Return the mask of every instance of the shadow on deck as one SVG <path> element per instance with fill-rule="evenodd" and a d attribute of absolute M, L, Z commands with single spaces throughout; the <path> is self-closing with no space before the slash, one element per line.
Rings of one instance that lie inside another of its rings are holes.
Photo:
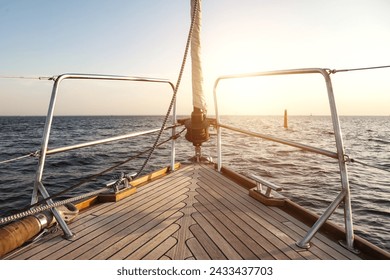
<path fill-rule="evenodd" d="M 70 228 L 76 235 L 76 239 L 72 241 L 63 239 L 60 232 L 48 234 L 38 241 L 9 256 L 9 259 L 160 259 L 272 259 L 358 259 L 360 258 L 320 233 L 312 240 L 313 246 L 308 250 L 298 248 L 294 243 L 303 237 L 308 229 L 306 225 L 277 207 L 266 206 L 249 196 L 247 190 L 215 170 L 212 165 L 204 164 L 189 165 L 158 179 L 137 188 L 137 192 L 121 201 L 98 204 L 81 212 L 77 220 L 70 224 Z"/>

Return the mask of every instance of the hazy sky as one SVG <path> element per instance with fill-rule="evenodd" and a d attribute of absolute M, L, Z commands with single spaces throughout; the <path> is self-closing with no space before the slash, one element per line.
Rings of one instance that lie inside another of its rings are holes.
<path fill-rule="evenodd" d="M 84 0 L 51 1 L 47 0 L 0 0 L 0 76 L 52 76 L 64 73 L 95 73 L 155 77 L 168 79 L 175 83 L 182 58 L 190 21 L 190 0 L 114 0 L 110 1 Z M 390 1 L 386 0 L 320 0 L 239 0 L 202 0 L 203 14 L 202 46 L 205 90 L 211 115 L 214 111 L 212 93 L 214 81 L 218 76 L 235 73 L 294 68 L 319 67 L 337 69 L 384 65 L 390 65 Z M 304 77 L 244 80 L 244 84 L 230 83 L 220 84 L 221 113 L 232 114 L 282 114 L 285 107 L 293 114 L 328 114 L 328 105 L 323 78 L 311 75 Z M 119 82 L 87 82 L 65 81 L 61 90 L 55 114 L 79 115 L 84 114 L 164 114 L 169 102 L 170 92 L 168 86 L 141 86 Z M 332 76 L 336 98 L 340 115 L 390 115 L 390 69 L 362 72 L 339 73 Z M 46 115 L 52 82 L 36 80 L 0 79 L 0 115 Z M 192 111 L 190 79 L 190 66 L 188 63 L 178 98 L 178 114 L 188 114 Z"/>

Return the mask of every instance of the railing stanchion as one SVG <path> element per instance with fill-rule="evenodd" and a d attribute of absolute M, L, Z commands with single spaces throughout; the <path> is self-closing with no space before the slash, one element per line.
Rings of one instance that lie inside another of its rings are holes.
<path fill-rule="evenodd" d="M 337 159 L 339 164 L 341 184 L 341 191 L 334 201 L 328 207 L 312 227 L 301 241 L 297 242 L 297 245 L 304 248 L 310 247 L 310 241 L 320 228 L 328 219 L 339 205 L 344 201 L 344 217 L 346 240 L 344 246 L 354 252 L 354 235 L 349 183 L 341 130 L 339 119 L 337 112 L 331 80 L 329 74 L 331 72 L 329 69 L 315 68 L 307 68 L 305 69 L 298 69 L 274 71 L 252 73 L 223 76 L 218 78 L 214 85 L 214 95 L 215 109 L 218 131 L 217 145 L 218 161 L 218 170 L 220 171 L 222 163 L 221 156 L 221 127 L 256 137 L 283 144 L 299 148 L 308 151 Z M 283 75 L 302 74 L 314 74 L 316 73 L 322 75 L 325 79 L 334 132 L 337 152 L 333 152 L 305 145 L 295 142 L 275 137 L 248 131 L 221 124 L 218 110 L 217 95 L 217 86 L 221 80 L 254 77 Z"/>
<path fill-rule="evenodd" d="M 174 136 L 176 135 L 176 123 L 177 119 L 176 112 L 176 100 L 175 98 L 172 112 L 172 130 L 171 137 L 172 135 L 171 150 L 171 160 L 170 169 L 171 171 L 175 171 L 175 164 L 176 144 L 176 140 Z M 174 90 L 174 86 L 175 85 L 171 84 L 173 90 Z"/>
<path fill-rule="evenodd" d="M 222 155 L 221 132 L 222 134 L 220 123 L 220 117 L 218 109 L 217 91 L 217 87 L 220 80 L 219 77 L 215 82 L 213 91 L 214 95 L 214 102 L 216 118 L 217 136 L 217 168 L 218 172 L 220 172 L 222 167 Z"/>
<path fill-rule="evenodd" d="M 41 146 L 39 161 L 34 183 L 31 201 L 31 205 L 37 203 L 39 193 L 46 199 L 50 196 L 42 182 L 44 168 L 47 155 L 85 147 L 114 141 L 135 136 L 130 134 L 101 140 L 54 149 L 50 151 L 48 147 L 51 127 L 54 114 L 55 105 L 58 92 L 59 85 L 61 81 L 66 79 L 99 80 L 129 81 L 136 82 L 161 83 L 169 84 L 174 91 L 174 85 L 167 80 L 138 77 L 116 76 L 108 75 L 76 74 L 64 74 L 50 79 L 54 81 L 48 112 L 46 119 Z M 65 238 L 70 239 L 74 236 L 69 229 L 65 221 L 56 208 L 52 208 L 52 212 L 64 233 Z M 171 160 L 170 164 L 172 169 L 174 168 L 175 158 L 175 139 L 172 140 Z M 175 136 L 176 118 L 176 100 L 175 102 L 173 112 L 173 119 L 172 136 Z M 143 133 L 151 133 L 154 131 L 152 130 Z M 52 203 L 50 198 L 47 203 Z"/>

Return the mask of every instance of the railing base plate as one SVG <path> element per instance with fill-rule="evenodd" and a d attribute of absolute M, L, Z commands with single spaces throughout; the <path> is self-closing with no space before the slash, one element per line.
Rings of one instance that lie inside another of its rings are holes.
<path fill-rule="evenodd" d="M 340 240 L 339 243 L 341 246 L 345 248 L 351 252 L 355 254 L 359 254 L 360 252 L 359 250 L 353 247 L 348 246 L 346 242 L 344 241 L 346 240 Z"/>

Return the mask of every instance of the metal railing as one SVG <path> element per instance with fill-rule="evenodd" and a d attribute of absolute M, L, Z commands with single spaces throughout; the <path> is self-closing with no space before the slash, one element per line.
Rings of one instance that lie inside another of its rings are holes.
<path fill-rule="evenodd" d="M 307 233 L 302 240 L 296 243 L 300 247 L 309 249 L 311 240 L 320 228 L 328 219 L 340 204 L 344 201 L 344 221 L 346 236 L 346 240 L 342 245 L 354 252 L 354 236 L 352 214 L 349 183 L 344 148 L 340 124 L 335 102 L 333 90 L 330 75 L 331 71 L 329 69 L 317 68 L 306 68 L 304 69 L 298 69 L 260 72 L 243 74 L 222 76 L 217 79 L 214 85 L 214 96 L 215 110 L 217 125 L 217 149 L 218 157 L 217 165 L 218 171 L 221 171 L 222 163 L 222 149 L 221 132 L 222 128 L 231 130 L 248 135 L 291 146 L 332 158 L 338 159 L 340 178 L 341 176 L 341 190 L 338 195 Z M 250 131 L 244 130 L 227 125 L 221 123 L 218 107 L 217 92 L 218 85 L 222 80 L 267 76 L 290 75 L 296 75 L 298 74 L 319 74 L 323 76 L 325 80 L 329 102 L 336 145 L 336 152 L 329 151 L 314 147 L 309 146 L 292 141 Z"/>
<path fill-rule="evenodd" d="M 54 82 L 52 92 L 45 124 L 41 146 L 39 154 L 39 161 L 34 183 L 34 187 L 32 195 L 31 204 L 34 204 L 38 202 L 38 193 L 40 193 L 45 200 L 46 198 L 48 204 L 54 203 L 50 200 L 50 196 L 42 182 L 43 174 L 47 155 L 58 153 L 81 148 L 110 142 L 148 134 L 160 131 L 160 128 L 141 132 L 137 132 L 108 138 L 99 140 L 82 143 L 48 150 L 48 146 L 52 124 L 60 83 L 65 79 L 80 80 L 96 80 L 119 81 L 135 82 L 168 84 L 174 93 L 175 87 L 169 80 L 139 77 L 122 76 L 106 75 L 84 74 L 64 74 L 51 78 Z M 164 129 L 172 129 L 171 156 L 170 162 L 171 170 L 174 170 L 175 162 L 175 138 L 173 137 L 176 133 L 176 103 L 175 101 L 172 112 L 172 126 L 167 127 Z M 55 207 L 51 210 L 64 233 L 65 238 L 70 239 L 74 236 L 68 227 L 66 223 Z"/>

